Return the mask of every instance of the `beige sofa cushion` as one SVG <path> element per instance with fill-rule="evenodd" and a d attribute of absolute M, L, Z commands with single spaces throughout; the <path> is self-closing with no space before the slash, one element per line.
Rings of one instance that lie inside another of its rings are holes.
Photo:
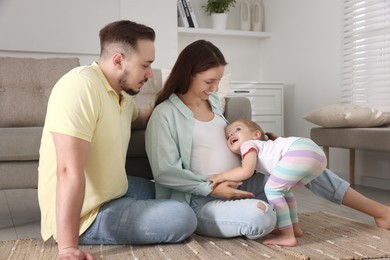
<path fill-rule="evenodd" d="M 0 164 L 4 161 L 33 161 L 39 159 L 39 150 L 43 127 L 17 127 L 13 128 L 0 128 Z"/>
<path fill-rule="evenodd" d="M 27 58 L 5 57 L 0 57 L 0 127 L 20 127 L 43 126 L 49 96 L 53 87 L 57 80 L 70 70 L 75 67 L 79 66 L 79 58 L 51 58 L 43 59 Z"/>
<path fill-rule="evenodd" d="M 156 95 L 162 88 L 162 78 L 161 71 L 156 69 L 153 69 L 153 75 L 141 89 L 139 93 L 138 94 L 134 96 L 134 100 L 137 105 L 138 108 L 143 109 L 153 109 L 155 101 Z"/>

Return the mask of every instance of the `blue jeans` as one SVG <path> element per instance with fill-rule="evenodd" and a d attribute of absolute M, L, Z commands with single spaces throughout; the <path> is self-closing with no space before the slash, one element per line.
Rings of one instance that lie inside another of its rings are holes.
<path fill-rule="evenodd" d="M 332 202 L 337 204 L 341 204 L 344 196 L 346 192 L 350 186 L 350 184 L 328 169 L 325 169 L 323 173 L 309 183 L 304 186 L 315 194 Z M 261 200 L 268 201 L 264 192 L 264 187 L 269 177 L 259 173 L 257 173 L 253 176 L 242 184 L 240 187 L 241 190 L 245 190 L 250 191 L 254 193 L 256 198 Z"/>
<path fill-rule="evenodd" d="M 251 239 L 256 239 L 265 236 L 273 230 L 276 224 L 276 214 L 272 206 L 263 201 L 255 199 L 251 199 L 229 200 L 219 199 L 209 196 L 192 196 L 191 206 L 195 211 L 198 221 L 198 225 L 195 232 L 200 235 L 215 237 L 222 237 L 226 238 L 230 237 L 245 236 Z M 266 207 L 265 211 L 257 207 L 259 203 L 263 203 Z"/>
<path fill-rule="evenodd" d="M 95 220 L 89 228 L 79 237 L 79 244 L 142 244 L 165 243 L 174 243 L 182 241 L 191 235 L 194 231 L 197 225 L 197 219 L 192 209 L 185 203 L 172 200 L 159 200 L 155 199 L 155 192 L 154 183 L 146 179 L 138 177 L 128 176 L 128 192 L 122 197 L 106 203 L 101 207 Z"/>
<path fill-rule="evenodd" d="M 255 194 L 255 199 L 225 200 L 214 198 L 210 196 L 192 196 L 191 206 L 195 211 L 198 221 L 198 225 L 195 232 L 200 235 L 215 237 L 228 237 L 245 236 L 252 239 L 261 237 L 266 235 L 274 229 L 276 222 L 276 215 L 271 205 L 266 204 L 268 209 L 264 212 L 257 208 L 257 203 L 267 201 L 264 191 L 264 186 L 268 177 L 260 173 L 256 173 L 242 184 L 238 189 L 249 191 Z M 349 183 L 339 177 L 326 168 L 321 175 L 305 186 L 313 192 L 313 193 L 337 204 L 341 204 L 343 198 L 345 193 L 349 187 Z"/>

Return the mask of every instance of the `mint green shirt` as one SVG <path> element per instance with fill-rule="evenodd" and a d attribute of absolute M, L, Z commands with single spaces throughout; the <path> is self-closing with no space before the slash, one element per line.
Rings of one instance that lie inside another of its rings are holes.
<path fill-rule="evenodd" d="M 192 194 L 207 196 L 212 190 L 206 176 L 197 175 L 190 170 L 190 163 L 191 157 L 194 120 L 192 111 L 180 100 L 176 94 L 172 94 L 169 98 L 157 106 L 154 110 L 149 120 L 146 130 L 146 150 L 156 184 L 156 198 L 161 199 L 174 199 L 176 200 L 190 202 Z M 217 116 L 221 116 L 227 122 L 222 114 L 220 102 L 217 93 L 213 93 L 209 99 L 213 111 Z"/>

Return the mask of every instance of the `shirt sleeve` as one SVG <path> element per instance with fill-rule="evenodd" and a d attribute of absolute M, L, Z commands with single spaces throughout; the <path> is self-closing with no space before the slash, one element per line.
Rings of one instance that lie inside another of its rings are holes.
<path fill-rule="evenodd" d="M 256 145 L 253 141 L 247 141 L 243 143 L 240 148 L 241 153 L 241 157 L 244 158 L 245 155 L 252 149 L 254 149 L 258 155 L 259 152 L 258 147 Z"/>
<path fill-rule="evenodd" d="M 100 112 L 99 99 L 99 95 L 92 86 L 89 81 L 79 78 L 81 75 L 67 75 L 60 80 L 53 89 L 48 105 L 49 107 L 47 116 L 49 120 L 50 124 L 48 128 L 50 132 L 55 132 L 64 134 L 79 138 L 91 142 L 93 134 Z M 75 84 L 76 81 L 79 84 Z"/>

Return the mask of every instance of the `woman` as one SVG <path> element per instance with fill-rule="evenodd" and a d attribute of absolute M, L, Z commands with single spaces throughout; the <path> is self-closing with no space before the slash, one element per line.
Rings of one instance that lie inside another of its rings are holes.
<path fill-rule="evenodd" d="M 260 174 L 255 174 L 249 179 L 243 182 L 223 182 L 212 188 L 206 176 L 211 175 L 236 167 L 240 165 L 239 157 L 230 152 L 227 146 L 224 132 L 227 122 L 223 116 L 217 94 L 218 84 L 224 73 L 224 68 L 227 63 L 219 49 L 208 41 L 198 40 L 187 46 L 180 54 L 163 89 L 158 95 L 156 101 L 156 106 L 149 121 L 146 131 L 146 149 L 156 183 L 156 194 L 157 198 L 173 199 L 188 202 L 195 212 L 198 222 L 196 233 L 202 235 L 217 237 L 226 237 L 245 236 L 249 238 L 259 238 L 272 231 L 276 223 L 276 216 L 272 207 L 265 201 L 264 188 L 267 178 Z M 390 229 L 390 207 L 381 204 L 367 198 L 350 188 L 349 184 L 327 169 L 320 176 L 308 184 L 308 188 L 320 196 L 337 203 L 341 203 L 368 214 L 374 217 L 378 226 Z"/>

